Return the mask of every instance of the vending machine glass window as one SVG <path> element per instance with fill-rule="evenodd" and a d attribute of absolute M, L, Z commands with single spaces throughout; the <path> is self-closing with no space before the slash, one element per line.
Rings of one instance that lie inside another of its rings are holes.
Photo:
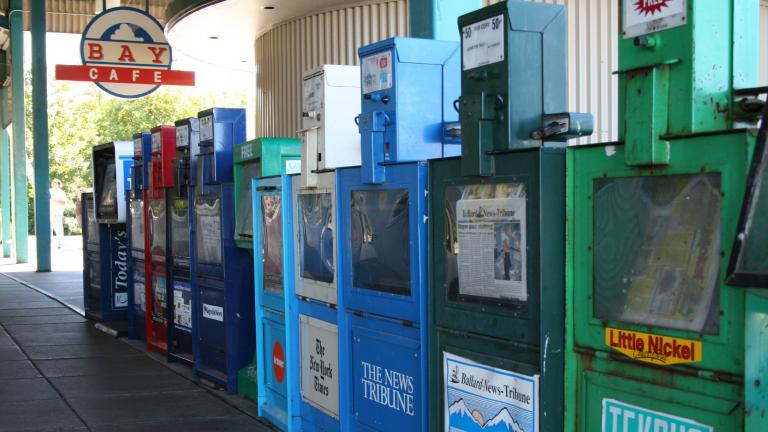
<path fill-rule="evenodd" d="M 445 190 L 445 206 L 446 230 L 444 244 L 446 248 L 445 279 L 448 285 L 448 298 L 452 301 L 489 305 L 519 310 L 527 310 L 528 294 L 526 271 L 527 230 L 526 225 L 526 184 L 522 182 L 463 185 L 448 186 Z"/>
<path fill-rule="evenodd" d="M 747 191 L 738 226 L 738 232 L 728 271 L 728 284 L 756 287 L 768 287 L 768 218 L 760 216 L 768 214 L 768 158 L 768 146 L 766 139 L 768 124 L 768 119 L 764 115 L 758 137 L 749 176 Z"/>
<path fill-rule="evenodd" d="M 605 178 L 594 180 L 594 313 L 597 318 L 672 329 L 714 334 L 719 334 L 719 287 L 721 186 L 719 173 L 646 177 Z"/>
<path fill-rule="evenodd" d="M 100 168 L 102 181 L 98 184 L 100 186 L 96 192 L 102 213 L 111 214 L 117 214 L 117 187 L 115 179 L 115 168 L 114 161 L 109 159 L 100 159 L 96 161 L 98 165 L 104 164 Z"/>
<path fill-rule="evenodd" d="M 86 214 L 88 227 L 87 230 L 87 240 L 89 245 L 99 246 L 99 225 L 96 218 L 94 203 L 92 194 L 86 195 L 87 205 L 87 210 Z"/>
<path fill-rule="evenodd" d="M 150 253 L 157 258 L 164 260 L 166 251 L 166 213 L 165 209 L 166 205 L 164 201 L 152 200 L 148 210 L 148 215 L 150 226 L 150 230 L 149 234 L 150 238 Z"/>
<path fill-rule="evenodd" d="M 332 197 L 330 193 L 302 193 L 298 195 L 299 233 L 299 250 L 300 272 L 303 278 L 311 279 L 316 281 L 330 283 L 334 282 L 334 268 L 333 233 L 334 221 L 332 215 Z"/>
<path fill-rule="evenodd" d="M 251 198 L 251 179 L 261 177 L 261 163 L 257 161 L 254 163 L 247 163 L 242 166 L 243 173 L 240 177 L 239 192 L 238 202 L 243 205 L 238 205 L 238 213 L 236 217 L 235 238 L 240 240 L 251 241 L 253 238 L 253 210 Z"/>
<path fill-rule="evenodd" d="M 144 199 L 130 199 L 130 206 L 131 228 L 131 247 L 135 250 L 144 250 Z"/>
<path fill-rule="evenodd" d="M 190 253 L 189 224 L 188 203 L 186 198 L 177 198 L 172 201 L 171 216 L 171 245 L 174 257 L 183 257 L 188 258 Z"/>
<path fill-rule="evenodd" d="M 263 282 L 264 290 L 280 295 L 283 293 L 283 259 L 282 255 L 283 251 L 282 230 L 282 203 L 280 194 L 264 194 L 261 200 L 263 232 L 262 256 L 263 262 Z"/>
<path fill-rule="evenodd" d="M 409 197 L 407 190 L 400 189 L 378 190 L 355 190 L 351 192 L 351 249 L 353 280 L 353 287 L 407 296 L 411 296 Z"/>
<path fill-rule="evenodd" d="M 201 263 L 215 265 L 220 265 L 222 261 L 221 222 L 221 198 L 201 197 L 199 196 L 195 198 L 195 221 L 197 236 L 196 243 L 197 261 Z"/>

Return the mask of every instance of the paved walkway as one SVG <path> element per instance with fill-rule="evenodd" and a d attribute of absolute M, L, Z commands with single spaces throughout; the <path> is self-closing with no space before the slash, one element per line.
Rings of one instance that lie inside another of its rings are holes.
<path fill-rule="evenodd" d="M 30 276 L 12 265 L 0 262 L 0 273 L 0 431 L 74 431 L 113 432 L 134 431 L 151 432 L 242 431 L 255 432 L 271 430 L 255 418 L 255 406 L 249 402 L 200 385 L 191 379 L 189 368 L 176 364 L 168 364 L 160 357 L 146 352 L 141 344 L 114 338 L 95 329 L 93 324 L 59 302 L 21 282 Z M 73 275 L 55 271 L 47 274 L 32 274 L 38 289 L 45 290 L 46 284 L 58 288 Z"/>

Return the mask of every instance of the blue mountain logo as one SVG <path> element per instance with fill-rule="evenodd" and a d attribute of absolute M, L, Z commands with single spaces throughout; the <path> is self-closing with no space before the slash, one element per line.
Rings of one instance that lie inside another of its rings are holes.
<path fill-rule="evenodd" d="M 526 432 L 512 417 L 507 408 L 502 408 L 494 417 L 487 421 L 484 421 L 482 414 L 479 410 L 471 411 L 466 405 L 464 399 L 459 399 L 449 406 L 449 416 L 450 430 L 457 432 Z"/>

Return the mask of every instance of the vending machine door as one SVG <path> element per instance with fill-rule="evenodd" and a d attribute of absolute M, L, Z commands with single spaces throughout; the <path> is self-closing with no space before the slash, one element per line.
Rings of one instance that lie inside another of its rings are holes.
<path fill-rule="evenodd" d="M 726 267 L 743 194 L 754 138 L 740 130 L 715 136 L 685 137 L 675 140 L 670 165 L 662 169 L 639 169 L 624 165 L 624 146 L 603 146 L 576 149 L 570 158 L 572 218 L 569 218 L 572 280 L 568 281 L 573 298 L 574 334 L 574 363 L 577 367 L 576 384 L 580 389 L 574 409 L 581 413 L 578 430 L 590 431 L 615 421 L 635 423 L 631 416 L 660 417 L 668 424 L 695 430 L 742 431 L 744 418 L 743 395 L 744 357 L 744 289 L 724 285 Z"/>
<path fill-rule="evenodd" d="M 145 238 L 144 201 L 143 197 L 138 199 L 130 199 L 130 216 L 131 220 L 130 224 L 131 234 L 131 248 L 134 252 L 134 256 L 140 259 L 144 259 Z"/>
<path fill-rule="evenodd" d="M 545 282 L 557 283 L 563 272 L 559 262 L 553 262 L 545 268 L 549 253 L 563 252 L 559 242 L 564 233 L 560 225 L 546 225 L 542 222 L 555 213 L 564 214 L 564 150 L 555 148 L 506 153 L 494 177 L 458 177 L 458 158 L 430 164 L 432 232 L 432 285 L 434 289 L 434 304 L 432 308 L 437 326 L 509 340 L 533 346 L 540 345 L 540 317 L 543 300 L 558 311 L 563 311 L 562 303 L 552 296 L 542 300 L 541 292 Z"/>
<path fill-rule="evenodd" d="M 343 275 L 344 281 L 343 288 L 346 308 L 416 323 L 421 322 L 420 306 L 426 297 L 426 287 L 422 280 L 421 268 L 426 268 L 420 262 L 425 256 L 425 252 L 418 249 L 426 246 L 426 229 L 422 223 L 426 213 L 426 163 L 408 163 L 388 166 L 389 181 L 380 185 L 363 184 L 359 167 L 339 170 L 340 205 L 339 214 L 342 229 L 340 233 L 341 255 L 350 271 Z"/>
<path fill-rule="evenodd" d="M 337 303 L 335 246 L 336 212 L 335 173 L 331 172 L 319 175 L 318 184 L 326 183 L 321 187 L 314 189 L 302 189 L 298 187 L 299 180 L 295 179 L 294 185 L 296 244 L 295 248 L 296 284 L 296 291 L 298 295 L 333 304 Z"/>
<path fill-rule="evenodd" d="M 257 238 L 260 242 L 262 269 L 261 273 L 262 305 L 276 311 L 284 311 L 284 282 L 285 270 L 283 258 L 283 224 L 284 210 L 281 190 L 274 189 L 259 194 L 255 205 L 259 206 L 257 215 L 261 221 L 260 234 Z"/>
<path fill-rule="evenodd" d="M 195 197 L 194 207 L 195 211 L 196 242 L 196 257 L 199 264 L 202 264 L 201 270 L 222 265 L 222 252 L 221 199 L 219 196 L 211 195 L 213 196 L 199 196 Z"/>
<path fill-rule="evenodd" d="M 167 249 L 166 244 L 167 239 L 166 236 L 167 232 L 166 205 L 165 199 L 150 199 L 148 211 L 149 233 L 149 251 L 153 261 L 160 263 L 165 263 L 166 259 L 166 253 Z"/>
<path fill-rule="evenodd" d="M 485 420 L 505 410 L 523 430 L 558 430 L 562 428 L 563 408 L 564 324 L 565 164 L 564 148 L 548 148 L 519 150 L 495 155 L 496 175 L 492 177 L 464 177 L 460 175 L 462 159 L 430 161 L 430 266 L 432 270 L 430 284 L 430 368 L 431 392 L 433 430 L 461 426 L 465 419 L 459 413 L 478 411 Z M 485 404 L 483 391 L 456 378 L 463 376 L 488 377 L 489 385 L 502 387 L 515 381 L 517 393 L 494 395 Z"/>

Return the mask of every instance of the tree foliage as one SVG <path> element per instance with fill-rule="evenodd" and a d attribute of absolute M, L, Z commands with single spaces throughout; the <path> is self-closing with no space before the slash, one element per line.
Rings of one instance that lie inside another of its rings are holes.
<path fill-rule="evenodd" d="M 177 120 L 197 115 L 199 111 L 215 106 L 226 107 L 245 107 L 245 92 L 217 94 L 205 93 L 182 87 L 163 87 L 146 97 L 132 100 L 120 99 L 108 95 L 92 84 L 56 81 L 49 77 L 48 86 L 48 115 L 50 179 L 58 178 L 62 181 L 64 190 L 73 202 L 80 187 L 91 188 L 93 183 L 91 168 L 91 148 L 97 144 L 113 141 L 131 141 L 134 133 L 146 131 L 157 125 L 172 124 Z M 28 151 L 31 161 L 32 127 L 31 81 L 28 76 L 26 94 L 26 119 Z"/>

